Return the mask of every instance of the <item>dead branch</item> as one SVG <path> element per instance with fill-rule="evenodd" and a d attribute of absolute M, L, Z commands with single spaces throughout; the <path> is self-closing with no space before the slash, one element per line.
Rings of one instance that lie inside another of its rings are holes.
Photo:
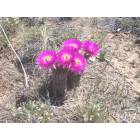
<path fill-rule="evenodd" d="M 22 68 L 25 80 L 25 86 L 26 88 L 29 87 L 27 74 L 23 65 L 20 58 L 14 49 L 14 48 L 9 39 L 1 23 L 0 26 L 0 27 L 6 40 L 7 40 L 8 45 L 14 53 L 20 63 L 20 64 Z"/>

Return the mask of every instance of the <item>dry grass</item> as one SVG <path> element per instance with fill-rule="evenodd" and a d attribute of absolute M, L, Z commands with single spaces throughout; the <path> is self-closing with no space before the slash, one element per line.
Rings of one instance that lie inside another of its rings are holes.
<path fill-rule="evenodd" d="M 9 108 L 17 111 L 15 118 L 16 122 L 140 122 L 139 95 L 139 74 L 138 76 L 139 68 L 139 58 L 132 57 L 131 59 L 135 60 L 133 64 L 131 64 L 132 60 L 127 61 L 128 56 L 139 56 L 139 47 L 134 47 L 133 41 L 134 37 L 129 34 L 117 33 L 107 33 L 97 29 L 96 24 L 97 24 L 96 19 L 84 18 L 78 18 L 72 21 L 62 22 L 57 22 L 46 20 L 45 24 L 40 26 L 31 28 L 22 24 L 18 31 L 15 35 L 16 37 L 12 39 L 12 42 L 21 59 L 29 78 L 29 89 L 24 89 L 23 84 L 23 75 L 21 74 L 21 70 L 10 50 L 4 48 L 0 54 L 0 78 L 2 79 L 0 82 L 0 100 L 1 104 L 6 106 L 9 105 Z M 88 39 L 96 40 L 102 44 L 103 51 L 99 57 L 99 58 L 94 61 L 90 61 L 87 69 L 83 76 L 80 79 L 80 85 L 72 90 L 68 91 L 64 104 L 60 106 L 56 106 L 50 102 L 48 95 L 49 94 L 47 88 L 51 74 L 51 73 L 45 70 L 38 69 L 34 64 L 34 59 L 40 50 L 48 48 L 58 49 L 61 42 L 68 37 L 70 37 L 81 39 L 81 40 Z M 19 95 L 19 98 L 26 96 L 25 100 L 21 104 L 22 99 L 18 103 L 18 107 L 16 108 L 17 99 L 15 97 Z M 0 117 L 5 121 L 7 117 Z M 2 112 L 8 112 L 4 108 Z M 134 84 L 136 88 L 134 90 Z M 0 116 L 4 116 L 3 113 Z M 46 115 L 43 118 L 42 115 Z"/>
<path fill-rule="evenodd" d="M 16 67 L 10 62 L 12 61 L 5 58 L 1 58 L 0 63 L 0 81 L 0 104 L 1 108 L 0 115 L 0 121 L 3 121 L 4 118 L 4 121 L 12 117 L 12 113 L 15 109 L 16 105 L 16 95 L 19 91 L 20 93 L 20 88 L 24 86 L 23 83 L 23 79 L 22 74 L 18 73 Z"/>

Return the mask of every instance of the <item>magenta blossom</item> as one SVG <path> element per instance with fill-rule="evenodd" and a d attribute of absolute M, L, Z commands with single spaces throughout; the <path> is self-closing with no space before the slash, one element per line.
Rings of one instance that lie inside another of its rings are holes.
<path fill-rule="evenodd" d="M 82 47 L 87 54 L 91 56 L 95 56 L 99 53 L 100 49 L 99 43 L 98 45 L 97 43 L 90 41 L 85 41 L 82 43 Z"/>
<path fill-rule="evenodd" d="M 71 62 L 73 55 L 73 53 L 71 51 L 66 49 L 64 49 L 60 50 L 57 54 L 57 56 L 56 60 L 57 66 L 62 66 L 64 68 L 69 68 L 71 66 Z"/>
<path fill-rule="evenodd" d="M 70 70 L 75 73 L 78 74 L 80 74 L 84 72 L 86 65 L 86 60 L 84 56 L 78 53 L 75 53 L 73 59 L 72 64 Z"/>
<path fill-rule="evenodd" d="M 37 56 L 36 60 L 36 64 L 43 68 L 52 68 L 53 64 L 54 64 L 56 56 L 55 51 L 51 50 L 45 50 L 47 51 L 43 51 Z"/>
<path fill-rule="evenodd" d="M 70 50 L 71 51 L 78 51 L 81 47 L 82 44 L 81 41 L 80 41 L 76 39 L 70 39 L 65 41 L 64 41 L 62 45 L 63 48 L 66 49 Z"/>

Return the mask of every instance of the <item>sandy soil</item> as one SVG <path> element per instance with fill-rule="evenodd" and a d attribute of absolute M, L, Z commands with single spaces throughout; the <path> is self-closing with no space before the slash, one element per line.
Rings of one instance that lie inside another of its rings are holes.
<path fill-rule="evenodd" d="M 77 113 L 82 105 L 89 100 L 102 103 L 105 107 L 108 114 L 108 116 L 104 122 L 140 122 L 140 46 L 134 44 L 135 37 L 128 33 L 106 33 L 106 39 L 105 43 L 106 49 L 106 54 L 105 59 L 108 60 L 102 62 L 97 59 L 96 61 L 90 61 L 87 69 L 83 76 L 81 76 L 80 82 L 80 86 L 73 90 L 67 93 L 67 99 L 62 106 L 58 106 L 50 105 L 53 115 L 50 122 L 79 122 L 78 118 Z M 16 65 L 16 59 L 9 48 L 7 48 L 0 52 L 0 111 L 0 120 L 8 120 L 8 116 L 13 116 L 11 115 L 6 115 L 10 113 L 12 114 L 16 108 L 16 96 L 19 94 L 24 93 L 24 78 L 22 72 L 19 71 Z M 61 31 L 65 28 L 79 29 L 82 33 L 78 36 L 81 40 L 88 39 L 92 38 L 97 33 L 102 31 L 98 29 L 97 30 L 96 25 L 89 23 L 89 20 L 84 20 L 78 19 L 76 20 L 70 21 L 59 24 L 59 22 L 55 22 L 50 20 L 46 22 L 46 26 L 48 27 L 49 37 L 55 40 L 57 33 L 55 33 Z M 30 86 L 27 93 L 36 95 L 38 91 L 37 89 L 39 77 L 40 76 L 36 77 L 30 74 L 28 75 Z M 13 42 L 15 49 L 19 43 Z M 36 72 L 36 66 L 32 69 Z M 20 54 L 20 49 L 18 49 L 18 53 Z"/>

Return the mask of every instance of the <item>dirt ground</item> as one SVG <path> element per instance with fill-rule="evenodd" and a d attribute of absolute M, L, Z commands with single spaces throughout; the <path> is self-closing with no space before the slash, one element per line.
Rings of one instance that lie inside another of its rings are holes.
<path fill-rule="evenodd" d="M 79 118 L 78 113 L 82 105 L 87 102 L 99 102 L 104 106 L 107 113 L 107 118 L 102 122 L 111 122 L 115 123 L 128 122 L 140 122 L 140 45 L 135 44 L 136 37 L 129 33 L 116 32 L 114 33 L 110 32 L 106 32 L 97 28 L 96 22 L 88 19 L 75 19 L 71 21 L 55 21 L 50 18 L 46 22 L 45 20 L 44 26 L 47 27 L 47 39 L 49 38 L 50 42 L 55 42 L 57 38 L 57 35 L 61 34 L 65 31 L 65 27 L 71 30 L 77 30 L 81 32 L 78 36 L 79 40 L 91 39 L 97 34 L 101 32 L 105 32 L 105 39 L 104 43 L 106 52 L 104 61 L 100 61 L 97 59 L 94 61 L 90 60 L 88 63 L 88 66 L 85 72 L 81 77 L 80 81 L 80 85 L 71 91 L 67 92 L 67 99 L 65 100 L 63 105 L 59 106 L 51 105 L 47 99 L 47 102 L 52 113 L 52 117 L 50 118 L 50 122 L 81 122 Z M 17 64 L 17 60 L 10 48 L 7 47 L 0 50 L 0 117 L 0 121 L 5 122 L 13 122 L 12 118 L 16 111 L 16 105 L 18 96 L 38 96 L 40 93 L 47 94 L 47 91 L 44 91 L 44 89 L 38 90 L 39 85 L 41 82 L 41 78 L 48 77 L 49 72 L 42 70 L 38 69 L 30 59 L 27 63 L 23 61 L 26 70 L 28 75 L 29 84 L 29 88 L 27 90 L 24 86 L 24 78 L 23 73 Z M 28 45 L 24 45 L 19 47 L 20 42 L 16 41 L 21 37 L 18 32 L 11 41 L 16 51 L 21 58 L 26 57 L 21 53 L 26 52 L 26 56 L 28 56 L 32 57 L 38 53 L 40 47 L 43 44 L 36 42 L 32 42 L 30 46 L 38 48 L 37 50 L 34 50 L 33 56 L 28 49 Z M 44 43 L 46 43 L 44 38 L 43 37 Z"/>

